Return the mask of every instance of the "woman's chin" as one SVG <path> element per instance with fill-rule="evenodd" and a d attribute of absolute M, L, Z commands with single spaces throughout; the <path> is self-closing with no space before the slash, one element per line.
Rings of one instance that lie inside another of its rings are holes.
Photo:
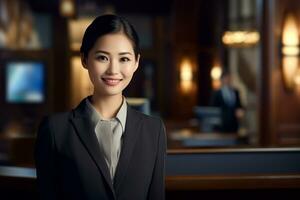
<path fill-rule="evenodd" d="M 115 88 L 117 89 L 110 89 L 112 88 L 109 89 L 105 88 L 103 89 L 99 89 L 94 91 L 94 93 L 95 93 L 100 96 L 111 96 L 122 95 L 122 90 L 120 89 Z"/>

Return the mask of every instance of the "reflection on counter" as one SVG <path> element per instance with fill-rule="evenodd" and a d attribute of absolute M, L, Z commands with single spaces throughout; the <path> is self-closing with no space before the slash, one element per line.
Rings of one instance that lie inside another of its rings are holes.
<path fill-rule="evenodd" d="M 183 148 L 192 147 L 220 147 L 231 146 L 242 145 L 246 145 L 248 144 L 247 137 L 240 136 L 234 133 L 216 133 L 218 132 L 212 133 L 207 133 L 195 132 L 189 129 L 181 129 L 170 133 L 170 139 L 180 144 Z"/>

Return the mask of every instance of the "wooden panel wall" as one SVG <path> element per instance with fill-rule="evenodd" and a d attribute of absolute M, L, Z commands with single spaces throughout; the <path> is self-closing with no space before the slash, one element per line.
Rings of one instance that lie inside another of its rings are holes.
<path fill-rule="evenodd" d="M 281 62 L 280 47 L 282 31 L 282 26 L 285 14 L 288 12 L 293 12 L 296 16 L 298 20 L 298 26 L 300 31 L 300 1 L 294 0 L 278 0 L 274 1 L 264 0 L 263 27 L 262 29 L 263 43 L 262 61 L 263 65 L 261 70 L 262 74 L 261 78 L 260 99 L 260 108 L 261 140 L 262 145 L 267 146 L 275 146 L 300 145 L 300 92 L 299 88 L 291 92 L 287 91 L 283 83 L 283 78 L 281 72 Z"/>
<path fill-rule="evenodd" d="M 176 119 L 185 120 L 193 117 L 193 107 L 197 105 L 207 106 L 208 105 L 211 93 L 211 86 L 210 71 L 216 59 L 219 59 L 220 50 L 222 49 L 220 38 L 224 19 L 223 15 L 225 10 L 223 7 L 226 3 L 214 0 L 209 1 L 201 0 L 192 0 L 188 3 L 183 0 L 176 0 L 173 5 L 171 15 L 171 55 L 172 77 L 171 81 L 172 89 L 170 109 L 171 117 Z M 193 70 L 193 88 L 188 92 L 184 92 L 180 87 L 180 65 L 183 59 L 187 58 L 191 61 Z"/>

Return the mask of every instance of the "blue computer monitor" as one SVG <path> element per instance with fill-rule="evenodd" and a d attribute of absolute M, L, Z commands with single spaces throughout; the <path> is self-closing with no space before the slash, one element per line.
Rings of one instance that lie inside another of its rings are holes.
<path fill-rule="evenodd" d="M 221 109 L 218 107 L 200 106 L 196 106 L 195 108 L 194 106 L 194 111 L 195 115 L 199 122 L 200 128 L 202 132 L 212 132 L 216 131 L 221 124 Z"/>
<path fill-rule="evenodd" d="M 6 79 L 6 85 L 5 83 L 6 91 L 5 96 L 6 102 L 11 103 L 41 103 L 45 101 L 45 67 L 43 62 L 37 61 L 11 61 L 6 63 L 6 71 L 5 75 Z"/>

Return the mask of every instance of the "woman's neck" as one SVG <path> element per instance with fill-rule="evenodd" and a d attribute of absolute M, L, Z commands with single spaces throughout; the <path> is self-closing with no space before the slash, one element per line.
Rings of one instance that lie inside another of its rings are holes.
<path fill-rule="evenodd" d="M 91 100 L 92 100 L 92 104 L 101 115 L 104 119 L 110 119 L 115 117 L 122 104 L 123 100 L 122 94 L 118 95 L 108 96 L 104 96 L 98 95 L 94 93 Z"/>

